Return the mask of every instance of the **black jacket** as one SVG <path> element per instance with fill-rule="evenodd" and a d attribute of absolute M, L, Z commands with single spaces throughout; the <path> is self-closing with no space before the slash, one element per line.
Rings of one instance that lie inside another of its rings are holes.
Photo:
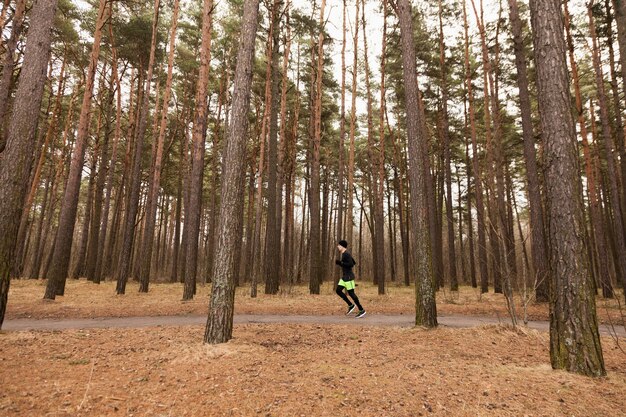
<path fill-rule="evenodd" d="M 352 256 L 347 250 L 341 255 L 341 260 L 337 260 L 336 263 L 337 265 L 341 266 L 343 274 L 341 278 L 345 281 L 355 280 L 355 276 L 352 269 L 356 264 L 356 262 Z"/>

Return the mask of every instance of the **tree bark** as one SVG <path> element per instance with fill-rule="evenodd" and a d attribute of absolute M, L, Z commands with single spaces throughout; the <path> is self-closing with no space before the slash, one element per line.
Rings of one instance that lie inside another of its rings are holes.
<path fill-rule="evenodd" d="M 442 103 L 441 116 L 441 125 L 443 143 L 445 179 L 446 191 L 446 213 L 448 240 L 448 261 L 450 277 L 450 286 L 452 291 L 458 291 L 458 278 L 456 264 L 456 254 L 454 241 L 455 237 L 454 228 L 454 215 L 452 201 L 453 199 L 452 188 L 451 160 L 449 127 L 448 104 L 448 84 L 447 80 L 448 74 L 445 56 L 445 47 L 443 25 L 443 19 L 442 0 L 439 0 L 439 39 L 440 57 L 441 75 L 442 79 L 441 84 Z"/>
<path fill-rule="evenodd" d="M 622 82 L 622 87 L 626 93 L 626 0 L 612 0 L 615 11 L 615 17 L 618 34 L 618 43 L 621 68 Z M 621 162 L 622 188 L 622 200 L 623 206 L 626 205 L 626 143 L 619 144 L 619 151 Z M 626 213 L 622 214 L 626 217 Z"/>
<path fill-rule="evenodd" d="M 428 196 L 426 192 L 426 182 L 431 178 L 424 161 L 428 156 L 424 154 L 425 144 L 427 140 L 426 133 L 420 126 L 424 120 L 423 108 L 419 105 L 418 98 L 417 74 L 413 34 L 412 9 L 409 0 L 398 0 L 397 7 L 397 12 L 400 24 L 403 62 L 403 79 L 405 87 L 405 93 L 407 120 L 407 131 L 409 150 L 409 165 L 411 205 L 413 228 L 411 236 L 416 268 L 416 325 L 431 327 L 437 326 L 437 316 L 434 289 L 435 284 L 433 275 L 428 220 L 428 210 Z"/>
<path fill-rule="evenodd" d="M 216 252 L 213 270 L 213 283 L 210 301 L 209 313 L 203 342 L 214 344 L 226 342 L 232 338 L 234 299 L 234 276 L 235 264 L 239 254 L 234 253 L 236 242 L 240 237 L 236 235 L 237 216 L 241 215 L 245 170 L 240 169 L 244 162 L 248 123 L 247 117 L 249 108 L 251 88 L 252 66 L 256 34 L 258 10 L 258 0 L 245 0 L 239 48 L 235 73 L 231 123 L 228 130 L 228 137 L 225 158 L 225 169 L 222 177 L 220 214 L 218 223 Z"/>
<path fill-rule="evenodd" d="M 575 105 L 582 143 L 583 155 L 585 163 L 585 172 L 587 178 L 591 219 L 595 248 L 597 252 L 597 265 L 603 288 L 603 293 L 605 297 L 612 297 L 613 293 L 611 285 L 608 264 L 608 254 L 605 243 L 605 234 L 603 230 L 604 223 L 602 219 L 601 207 L 599 207 L 600 201 L 596 187 L 597 181 L 589 147 L 587 127 L 584 113 L 578 68 L 574 53 L 574 46 L 571 34 L 570 21 L 570 16 L 567 3 L 564 3 L 564 20 L 570 65 L 575 95 Z"/>
<path fill-rule="evenodd" d="M 196 109 L 193 124 L 191 164 L 188 199 L 189 204 L 185 206 L 185 232 L 186 237 L 185 282 L 183 300 L 191 300 L 195 294 L 198 257 L 197 258 L 202 196 L 202 183 L 204 163 L 204 142 L 208 110 L 207 106 L 208 86 L 208 76 L 210 68 L 211 50 L 211 35 L 213 11 L 213 0 L 204 0 L 202 35 L 200 65 L 196 93 Z"/>
<path fill-rule="evenodd" d="M 6 310 L 13 256 L 16 245 L 17 228 L 22 212 L 29 177 L 33 163 L 33 149 L 35 145 L 36 132 L 46 75 L 46 70 L 50 52 L 51 32 L 57 4 L 57 0 L 34 0 L 31 12 L 31 25 L 26 44 L 23 66 L 17 91 L 5 150 L 0 155 L 0 226 L 0 328 L 1 328 Z"/>
<path fill-rule="evenodd" d="M 160 125 L 156 145 L 156 153 L 149 181 L 144 230 L 144 237 L 142 242 L 141 253 L 140 285 L 139 292 L 148 292 L 151 270 L 151 265 L 156 217 L 157 201 L 159 192 L 165 135 L 169 110 L 169 106 L 173 75 L 173 69 L 179 6 L 179 0 L 175 0 L 170 30 L 170 36 L 168 60 L 168 67 L 166 83 L 163 100 L 163 106 L 160 121 Z"/>
<path fill-rule="evenodd" d="M 616 177 L 616 163 L 613 149 L 614 145 L 608 111 L 608 106 L 604 84 L 604 79 L 601 64 L 601 58 L 597 43 L 597 39 L 592 8 L 595 1 L 591 0 L 587 5 L 589 22 L 589 29 L 592 40 L 592 46 L 593 64 L 595 71 L 595 77 L 602 128 L 602 139 L 605 157 L 607 171 L 606 176 L 608 181 L 609 189 L 605 191 L 611 207 L 612 215 L 612 227 L 615 240 L 616 266 L 616 271 L 618 279 L 626 290 L 626 238 L 624 235 L 623 218 L 620 205 L 620 194 Z"/>
<path fill-rule="evenodd" d="M 119 262 L 116 293 L 121 295 L 125 293 L 126 284 L 130 275 L 133 274 L 131 264 L 133 253 L 136 249 L 134 245 L 137 214 L 139 210 L 140 191 L 141 181 L 141 166 L 145 133 L 147 126 L 147 121 L 149 109 L 149 102 L 154 65 L 157 37 L 157 30 L 159 15 L 160 0 L 155 0 L 153 16 L 151 46 L 144 91 L 139 112 L 139 117 L 138 130 L 135 138 L 134 149 L 134 155 L 130 177 L 129 197 L 123 233 L 122 249 Z"/>
<path fill-rule="evenodd" d="M 96 71 L 99 58 L 100 44 L 103 27 L 106 21 L 107 0 L 100 0 L 95 29 L 93 45 L 85 80 L 85 91 L 82 102 L 76 139 L 59 218 L 59 224 L 54 245 L 53 262 L 50 269 L 44 299 L 55 299 L 56 295 L 63 295 L 66 279 L 68 274 L 72 245 L 80 187 L 80 182 L 88 136 L 91 116 L 91 105 Z"/>
<path fill-rule="evenodd" d="M 280 251 L 281 225 L 277 218 L 282 208 L 282 199 L 278 192 L 278 114 L 278 108 L 281 97 L 278 92 L 279 85 L 281 81 L 279 65 L 279 46 L 281 10 L 283 4 L 282 0 L 274 0 L 272 8 L 272 22 L 273 29 L 272 34 L 271 65 L 271 95 L 269 119 L 268 153 L 267 218 L 265 242 L 265 294 L 277 294 L 279 290 L 280 278 Z"/>
<path fill-rule="evenodd" d="M 354 236 L 354 206 L 352 193 L 354 192 L 355 149 L 356 112 L 357 88 L 358 66 L 358 45 L 359 23 L 358 25 L 360 2 L 356 0 L 355 22 L 353 41 L 354 56 L 353 57 L 351 100 L 350 127 L 349 138 L 350 142 L 348 162 L 348 169 L 347 190 L 346 194 L 347 202 L 346 212 L 347 210 L 346 223 L 346 232 L 343 238 L 352 243 Z"/>
<path fill-rule="evenodd" d="M 323 90 L 323 76 L 324 52 L 323 48 L 324 36 L 324 16 L 326 0 L 321 0 L 320 13 L 318 26 L 317 61 L 315 76 L 315 94 L 313 119 L 313 137 L 311 143 L 311 166 L 309 196 L 310 229 L 309 236 L 310 241 L 309 248 L 309 289 L 311 294 L 319 294 L 321 281 L 321 246 L 320 223 L 320 155 L 321 133 L 321 117 Z"/>
<path fill-rule="evenodd" d="M 565 46 L 561 5 L 559 0 L 531 0 L 530 5 L 537 74 L 538 101 L 544 147 L 546 198 L 548 219 L 548 239 L 550 250 L 551 295 L 550 312 L 550 354 L 552 367 L 591 376 L 606 375 L 597 323 L 596 311 L 587 258 L 582 240 L 584 235 L 584 225 L 578 185 L 578 155 L 569 92 L 569 77 L 565 57 Z"/>
<path fill-rule="evenodd" d="M 522 131 L 524 147 L 524 156 L 528 186 L 531 236 L 531 253 L 533 261 L 533 272 L 536 301 L 543 302 L 548 302 L 548 293 L 547 258 L 543 219 L 543 211 L 538 174 L 532 119 L 528 77 L 526 63 L 526 53 L 524 47 L 522 31 L 522 22 L 519 13 L 517 0 L 509 0 L 509 15 L 514 46 L 515 58 L 522 124 Z"/>
<path fill-rule="evenodd" d="M 344 239 L 344 197 L 345 189 L 344 185 L 345 167 L 345 159 L 346 113 L 345 109 L 346 101 L 346 68 L 345 55 L 347 40 L 347 23 L 346 0 L 342 0 L 342 38 L 341 61 L 341 96 L 340 119 L 340 127 L 338 169 L 337 179 L 338 183 L 337 200 L 337 217 L 336 240 Z M 339 280 L 336 277 L 335 281 Z"/>
<path fill-rule="evenodd" d="M 381 183 L 384 177 L 384 154 L 380 155 L 380 151 L 384 152 L 384 124 L 380 129 L 381 135 L 378 151 L 375 147 L 373 136 L 374 132 L 373 120 L 372 97 L 370 79 L 370 73 L 368 55 L 367 32 L 365 13 L 365 2 L 363 0 L 361 10 L 361 19 L 363 31 L 364 61 L 367 107 L 367 120 L 368 154 L 370 163 L 374 171 L 371 176 L 372 206 L 371 204 L 373 224 L 371 230 L 373 257 L 373 278 L 374 282 L 378 287 L 378 294 L 385 294 L 385 266 L 384 233 L 384 182 Z M 384 73 L 383 75 L 383 85 L 384 87 Z"/>
<path fill-rule="evenodd" d="M 6 44 L 4 54 L 4 62 L 2 68 L 2 77 L 0 80 L 0 154 L 4 150 L 9 132 L 5 132 L 3 128 L 9 101 L 10 93 L 14 75 L 14 68 L 17 60 L 15 53 L 21 34 L 23 27 L 26 4 L 26 0 L 17 0 L 15 7 L 15 11 L 12 18 L 13 23 L 10 36 Z M 3 12 L 6 12 L 7 7 L 3 7 Z"/>
<path fill-rule="evenodd" d="M 467 89 L 470 124 L 470 133 L 472 144 L 472 163 L 474 182 L 474 192 L 476 201 L 479 262 L 480 280 L 481 292 L 484 293 L 488 292 L 488 262 L 485 229 L 485 212 L 483 200 L 482 181 L 482 172 L 479 159 L 478 151 L 476 127 L 474 101 L 469 53 L 469 42 L 467 18 L 466 6 L 464 1 L 464 8 L 465 52 L 466 87 Z"/>

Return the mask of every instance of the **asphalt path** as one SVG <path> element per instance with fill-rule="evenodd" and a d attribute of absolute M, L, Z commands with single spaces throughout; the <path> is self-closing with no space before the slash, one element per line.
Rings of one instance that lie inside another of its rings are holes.
<path fill-rule="evenodd" d="M 5 331 L 54 330 L 108 328 L 136 328 L 162 326 L 200 325 L 206 323 L 206 316 L 196 315 L 172 316 L 111 317 L 85 318 L 41 319 L 22 318 L 5 320 L 1 330 Z M 414 315 L 395 315 L 373 314 L 368 313 L 365 317 L 358 319 L 353 316 L 326 316 L 303 315 L 238 314 L 234 315 L 234 324 L 304 324 L 405 327 L 414 327 Z M 438 320 L 439 326 L 454 328 L 467 328 L 492 324 L 511 324 L 511 320 L 507 318 L 453 315 L 439 315 Z M 622 326 L 600 325 L 600 333 L 604 335 L 616 335 L 622 338 L 626 337 L 626 329 Z M 541 331 L 549 331 L 549 323 L 545 321 L 529 321 L 527 327 Z"/>

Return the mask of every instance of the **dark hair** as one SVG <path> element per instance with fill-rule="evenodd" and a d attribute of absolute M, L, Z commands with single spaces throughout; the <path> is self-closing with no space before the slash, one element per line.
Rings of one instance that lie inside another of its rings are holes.
<path fill-rule="evenodd" d="M 345 240 L 340 240 L 338 243 L 338 245 L 343 246 L 341 247 L 347 248 L 348 246 L 348 242 Z"/>

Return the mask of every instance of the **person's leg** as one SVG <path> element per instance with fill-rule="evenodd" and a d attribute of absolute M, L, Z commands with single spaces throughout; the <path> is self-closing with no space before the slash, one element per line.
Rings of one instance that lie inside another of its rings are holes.
<path fill-rule="evenodd" d="M 364 310 L 358 299 L 357 295 L 355 293 L 354 289 L 350 289 L 349 291 L 348 289 L 348 294 L 352 299 L 358 308 L 360 312 Z"/>
<path fill-rule="evenodd" d="M 343 299 L 347 304 L 350 307 L 354 304 L 350 302 L 344 291 L 344 287 L 340 286 L 337 286 L 336 291 L 337 295 Z"/>

